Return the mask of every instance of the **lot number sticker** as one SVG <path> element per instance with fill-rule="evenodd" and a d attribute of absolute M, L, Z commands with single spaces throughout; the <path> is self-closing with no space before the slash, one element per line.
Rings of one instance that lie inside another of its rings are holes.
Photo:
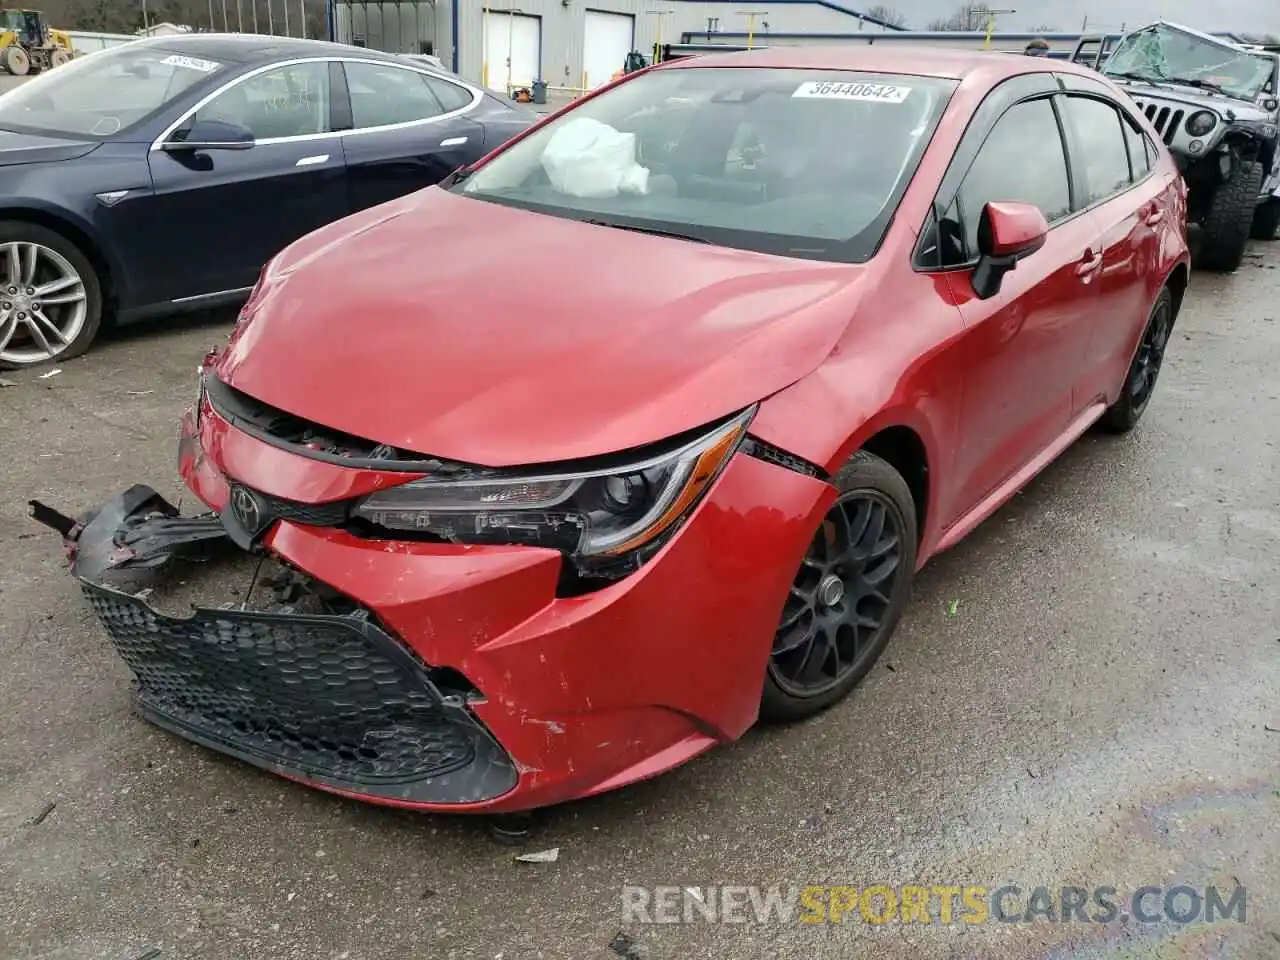
<path fill-rule="evenodd" d="M 849 82 L 811 81 L 803 84 L 792 94 L 792 98 L 821 98 L 890 103 L 899 104 L 905 101 L 911 92 L 912 87 L 888 84 Z"/>
<path fill-rule="evenodd" d="M 194 70 L 205 73 L 211 73 L 223 66 L 218 62 L 180 55 L 171 55 L 161 60 L 162 64 Z"/>

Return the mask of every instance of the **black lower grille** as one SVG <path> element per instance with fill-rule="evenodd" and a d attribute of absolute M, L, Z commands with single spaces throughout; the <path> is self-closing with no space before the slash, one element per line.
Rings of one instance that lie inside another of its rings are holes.
<path fill-rule="evenodd" d="M 166 617 L 138 598 L 82 581 L 86 594 L 117 649 L 136 677 L 139 704 L 157 722 L 189 737 L 274 770 L 369 794 L 430 802 L 465 802 L 497 796 L 514 786 L 516 774 L 508 758 L 458 699 L 442 697 L 422 665 L 407 649 L 360 613 L 341 616 L 301 615 L 198 609 L 188 618 Z"/>
<path fill-rule="evenodd" d="M 354 501 L 336 501 L 318 504 L 310 504 L 273 497 L 257 492 L 258 497 L 272 517 L 304 525 L 328 527 L 341 525 L 348 519 L 350 508 Z"/>

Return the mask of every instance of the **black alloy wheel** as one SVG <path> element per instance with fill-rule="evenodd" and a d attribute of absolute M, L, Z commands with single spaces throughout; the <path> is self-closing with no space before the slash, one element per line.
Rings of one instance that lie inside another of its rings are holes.
<path fill-rule="evenodd" d="M 860 451 L 834 481 L 841 493 L 820 524 L 790 588 L 771 652 L 761 714 L 772 719 L 795 719 L 816 713 L 842 698 L 870 669 L 888 642 L 908 597 L 916 559 L 916 521 L 913 501 L 905 481 L 886 461 Z"/>
<path fill-rule="evenodd" d="M 1132 429 L 1141 417 L 1152 398 L 1174 324 L 1175 317 L 1172 296 L 1166 287 L 1161 292 L 1154 304 L 1137 350 L 1132 361 L 1119 398 L 1105 413 L 1102 422 L 1105 427 L 1113 432 L 1122 433 Z"/>

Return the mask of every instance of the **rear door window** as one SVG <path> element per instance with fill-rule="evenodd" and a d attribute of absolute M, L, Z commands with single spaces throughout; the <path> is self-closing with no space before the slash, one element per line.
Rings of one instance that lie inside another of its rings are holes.
<path fill-rule="evenodd" d="M 427 84 L 425 75 L 418 71 L 389 64 L 354 62 L 344 62 L 343 66 L 349 90 L 354 129 L 378 127 L 429 119 L 448 112 Z"/>
<path fill-rule="evenodd" d="M 1076 148 L 1072 155 L 1072 162 L 1083 170 L 1086 187 L 1086 203 L 1090 205 L 1104 200 L 1127 188 L 1132 181 L 1125 126 L 1116 107 L 1101 100 L 1077 96 L 1067 96 L 1065 100 L 1065 118 L 1073 127 Z"/>
<path fill-rule="evenodd" d="M 1138 128 L 1136 124 L 1127 117 L 1122 116 L 1122 125 L 1128 149 L 1133 181 L 1136 182 L 1144 178 L 1151 169 L 1153 153 L 1145 135 Z"/>

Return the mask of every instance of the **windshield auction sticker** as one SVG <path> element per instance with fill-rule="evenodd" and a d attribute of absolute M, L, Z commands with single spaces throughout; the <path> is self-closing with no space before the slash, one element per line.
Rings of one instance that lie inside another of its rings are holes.
<path fill-rule="evenodd" d="M 911 92 L 911 87 L 899 85 L 853 82 L 812 81 L 803 84 L 792 94 L 792 98 L 810 98 L 835 99 L 899 104 L 905 101 Z"/>
<path fill-rule="evenodd" d="M 219 69 L 223 65 L 218 62 L 176 54 L 165 57 L 161 62 L 162 64 L 194 70 L 204 73 L 210 73 Z"/>

